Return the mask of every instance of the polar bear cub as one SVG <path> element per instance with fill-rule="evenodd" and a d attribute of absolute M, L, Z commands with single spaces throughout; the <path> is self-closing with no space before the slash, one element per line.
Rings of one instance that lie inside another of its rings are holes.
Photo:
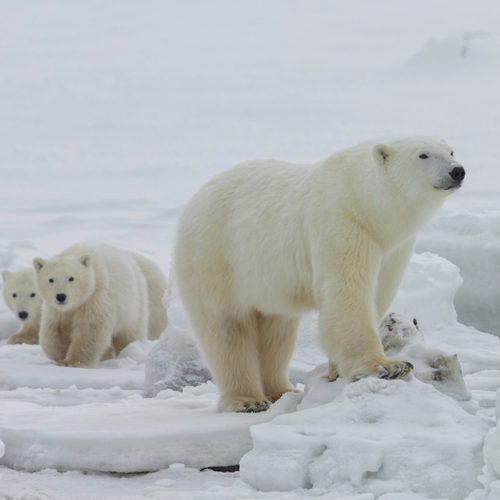
<path fill-rule="evenodd" d="M 416 233 L 450 194 L 459 189 L 466 171 L 455 159 L 451 148 L 443 142 L 421 137 L 411 137 L 382 144 L 364 144 L 341 151 L 315 165 L 297 165 L 274 161 L 255 161 L 238 166 L 216 177 L 202 188 L 187 205 L 180 219 L 176 241 L 174 266 L 180 294 L 207 361 L 221 392 L 218 408 L 223 411 L 260 411 L 292 388 L 287 376 L 287 366 L 293 352 L 300 316 L 313 308 L 319 311 L 320 340 L 329 358 L 331 379 L 339 376 L 353 379 L 372 374 L 387 378 L 400 377 L 412 369 L 410 362 L 387 360 L 377 334 L 377 326 L 393 299 L 414 246 Z"/>
<path fill-rule="evenodd" d="M 34 264 L 37 287 L 43 300 L 40 333 L 40 344 L 49 358 L 64 366 L 93 366 L 100 360 L 116 355 L 131 341 L 157 338 L 166 326 L 166 313 L 161 301 L 167 283 L 158 267 L 146 258 L 109 246 L 83 247 L 76 246 L 68 249 L 50 260 L 34 259 Z"/>
<path fill-rule="evenodd" d="M 37 344 L 39 335 L 41 308 L 41 300 L 36 288 L 33 269 L 29 268 L 14 272 L 3 270 L 2 275 L 4 284 L 3 287 L 3 296 L 6 304 L 11 310 L 22 322 L 20 330 L 15 334 L 10 336 L 8 340 L 8 344 L 16 344 L 20 343 Z"/>

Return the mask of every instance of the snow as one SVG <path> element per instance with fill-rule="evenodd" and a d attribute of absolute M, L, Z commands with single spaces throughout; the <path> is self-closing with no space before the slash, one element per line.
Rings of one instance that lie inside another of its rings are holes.
<path fill-rule="evenodd" d="M 306 395 L 290 394 L 266 415 L 222 416 L 215 413 L 216 388 L 208 381 L 190 327 L 174 293 L 168 331 L 158 342 L 134 343 L 117 359 L 101 363 L 94 369 L 63 368 L 51 364 L 37 346 L 0 346 L 0 498 L 60 499 L 115 498 L 229 499 L 238 498 L 396 500 L 453 497 L 462 484 L 458 499 L 492 500 L 500 497 L 496 392 L 500 384 L 500 347 L 499 334 L 500 210 L 498 206 L 500 171 L 496 166 L 500 104 L 499 5 L 495 0 L 466 1 L 305 2 L 301 0 L 182 2 L 124 0 L 120 2 L 0 2 L 1 123 L 0 268 L 18 269 L 29 265 L 35 256 L 50 257 L 73 243 L 112 244 L 151 256 L 168 276 L 176 221 L 186 201 L 208 178 L 240 161 L 260 157 L 305 162 L 321 159 L 339 148 L 382 137 L 417 134 L 445 137 L 467 170 L 464 186 L 423 230 L 400 293 L 392 307 L 397 321 L 391 355 L 409 357 L 415 365 L 415 374 L 402 381 L 367 380 L 344 386 L 341 381 L 329 384 L 309 372 L 327 361 L 317 344 L 317 316 L 305 316 L 289 374 L 296 384 L 309 380 Z M 251 440 L 270 425 L 278 455 L 266 472 L 259 469 L 257 455 L 270 453 L 266 443 Z M 296 430 L 312 429 L 325 450 L 317 457 L 313 446 L 292 450 L 288 462 L 282 455 L 292 444 L 310 439 Z M 196 467 L 234 461 L 249 452 L 241 473 L 200 471 Z M 18 329 L 16 318 L 0 303 L 0 340 Z M 275 481 L 282 481 L 285 492 L 261 490 Z M 267 477 L 250 485 L 241 479 L 267 473 Z M 352 446 L 342 429 L 356 430 Z M 96 471 L 153 471 L 137 475 Z M 356 414 L 360 400 L 372 414 Z M 210 443 L 210 450 L 195 447 L 195 441 Z M 452 466 L 462 473 L 454 484 Z M 419 448 L 410 440 L 425 435 Z M 201 385 L 173 391 L 184 383 Z M 299 487 L 306 473 L 309 488 Z M 379 414 L 376 423 L 362 420 Z M 229 444 L 217 438 L 227 432 Z M 358 448 L 354 461 L 345 459 Z M 291 439 L 280 439 L 286 429 Z"/>
<path fill-rule="evenodd" d="M 444 496 L 454 499 L 463 498 L 462 494 L 475 488 L 482 463 L 482 439 L 489 425 L 479 417 L 470 415 L 458 404 L 429 385 L 415 379 L 391 381 L 369 378 L 350 384 L 343 380 L 332 383 L 325 381 L 325 369 L 314 372 L 306 385 L 305 395 L 296 412 L 275 418 L 272 422 L 252 427 L 253 449 L 241 461 L 241 478 L 252 486 L 269 491 L 302 488 L 319 488 L 339 494 L 354 494 L 358 492 L 373 492 L 376 496 L 395 491 L 411 491 L 431 496 Z M 310 391 L 313 395 L 311 402 L 308 396 Z"/>

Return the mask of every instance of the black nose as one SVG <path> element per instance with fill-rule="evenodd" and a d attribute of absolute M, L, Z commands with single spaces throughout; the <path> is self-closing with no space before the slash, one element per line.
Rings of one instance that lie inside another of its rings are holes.
<path fill-rule="evenodd" d="M 22 320 L 23 320 L 27 319 L 28 315 L 28 312 L 24 311 L 20 311 L 18 314 L 18 317 Z"/>
<path fill-rule="evenodd" d="M 454 167 L 449 174 L 454 180 L 458 182 L 463 180 L 465 176 L 465 172 L 464 168 L 460 166 L 461 167 Z"/>
<path fill-rule="evenodd" d="M 56 299 L 59 303 L 63 303 L 65 302 L 67 297 L 66 294 L 62 293 L 56 295 Z"/>

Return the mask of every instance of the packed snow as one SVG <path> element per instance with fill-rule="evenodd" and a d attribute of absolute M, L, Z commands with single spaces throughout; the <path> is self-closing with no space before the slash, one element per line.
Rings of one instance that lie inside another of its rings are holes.
<path fill-rule="evenodd" d="M 155 260 L 169 276 L 176 220 L 186 201 L 208 178 L 238 162 L 259 157 L 314 162 L 337 150 L 366 140 L 405 135 L 429 135 L 445 138 L 467 170 L 465 183 L 421 233 L 402 287 L 380 332 L 389 355 L 411 359 L 416 370 L 403 380 L 326 381 L 327 358 L 317 345 L 317 315 L 304 316 L 289 377 L 305 392 L 288 394 L 265 413 L 252 415 L 218 414 L 215 409 L 217 389 L 211 381 L 174 287 L 169 308 L 169 327 L 158 342 L 131 343 L 118 358 L 102 362 L 92 369 L 56 367 L 37 346 L 4 344 L 20 325 L 4 304 L 0 303 L 0 486 L 0 498 L 22 499 L 82 499 L 197 498 L 400 500 L 446 499 L 493 500 L 500 498 L 500 427 L 497 423 L 500 379 L 500 289 L 497 284 L 500 273 L 500 171 L 496 166 L 500 101 L 500 8 L 495 0 L 465 1 L 310 2 L 295 0 L 240 2 L 125 1 L 107 2 L 0 2 L 1 123 L 0 267 L 13 270 L 29 266 L 34 256 L 50 257 L 73 243 L 107 243 L 139 252 Z M 241 469 L 206 470 L 202 468 L 240 465 Z"/>

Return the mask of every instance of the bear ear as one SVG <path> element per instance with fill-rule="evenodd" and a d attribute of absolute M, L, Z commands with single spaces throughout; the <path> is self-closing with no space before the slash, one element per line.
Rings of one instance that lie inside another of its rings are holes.
<path fill-rule="evenodd" d="M 90 255 L 83 255 L 79 260 L 82 265 L 86 267 L 89 267 L 90 262 L 91 258 Z"/>
<path fill-rule="evenodd" d="M 5 282 L 10 278 L 12 274 L 11 272 L 7 270 L 3 270 L 2 273 L 2 277 L 4 282 Z"/>
<path fill-rule="evenodd" d="M 33 261 L 34 268 L 37 272 L 41 270 L 44 266 L 46 262 L 44 259 L 39 258 L 35 258 Z"/>
<path fill-rule="evenodd" d="M 383 144 L 378 144 L 373 147 L 372 153 L 376 163 L 381 166 L 385 164 L 386 164 L 387 161 L 391 154 L 391 150 L 390 149 L 387 145 Z"/>

